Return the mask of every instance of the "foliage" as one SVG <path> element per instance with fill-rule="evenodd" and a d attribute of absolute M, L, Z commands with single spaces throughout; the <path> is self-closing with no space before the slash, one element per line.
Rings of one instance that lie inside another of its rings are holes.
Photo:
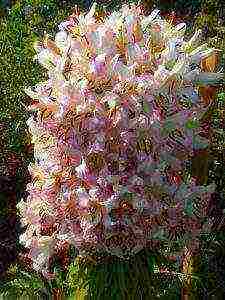
<path fill-rule="evenodd" d="M 28 116 L 25 107 L 29 102 L 23 91 L 23 87 L 32 85 L 43 79 L 43 71 L 33 60 L 34 51 L 32 43 L 42 36 L 45 30 L 53 34 L 56 30 L 56 24 L 70 14 L 71 9 L 77 1 L 53 1 L 49 0 L 39 1 L 18 1 L 8 13 L 5 8 L 9 2 L 14 5 L 13 1 L 2 1 L 0 7 L 1 16 L 0 25 L 0 81 L 1 87 L 0 122 L 4 127 L 4 139 L 1 146 L 3 150 L 1 155 L 2 167 L 1 174 L 5 174 L 6 167 L 12 159 L 8 152 L 15 152 L 25 160 L 31 161 L 32 157 L 32 149 L 27 146 L 30 142 L 30 138 L 27 132 L 25 122 Z M 154 4 L 167 13 L 175 10 L 180 16 L 185 12 L 184 18 L 189 15 L 190 29 L 195 19 L 195 13 L 199 11 L 200 4 L 203 9 L 195 21 L 195 28 L 205 26 L 205 34 L 211 45 L 215 45 L 224 51 L 225 45 L 222 5 L 224 1 L 201 1 L 147 1 L 149 6 Z M 223 90 L 220 91 L 216 107 L 213 113 L 214 141 L 212 148 L 209 178 L 209 182 L 216 179 L 218 192 L 221 195 L 219 199 L 223 206 L 224 199 L 225 175 L 224 171 L 225 165 L 224 150 L 224 103 L 225 95 Z M 11 299 L 25 287 L 25 294 L 29 294 L 32 286 L 33 294 L 44 295 L 49 295 L 51 289 L 48 285 L 44 286 L 42 279 L 26 271 L 20 266 L 15 265 L 16 271 L 9 281 L 2 282 L 1 288 L 8 292 L 8 299 Z M 208 267 L 210 258 L 215 257 L 215 246 L 213 253 L 209 242 L 205 242 L 202 246 L 201 265 L 198 269 L 200 276 L 206 287 L 204 298 L 208 293 L 215 294 L 215 289 L 220 285 L 223 290 L 223 281 L 218 277 L 218 273 L 212 266 L 210 274 Z M 162 291 L 166 291 L 165 299 L 179 288 L 171 280 L 167 281 L 160 275 L 159 282 L 162 286 Z M 225 247 L 223 243 L 217 244 L 225 237 L 218 235 L 208 235 L 207 241 L 213 241 L 217 246 L 217 257 L 224 257 L 223 251 Z M 69 282 L 67 287 L 71 292 L 76 287 L 74 277 L 78 278 L 76 267 L 72 262 L 68 277 Z M 17 191 L 21 190 L 26 172 L 18 169 L 19 177 Z M 121 1 L 107 1 L 108 8 L 112 9 Z M 224 65 L 224 57 L 222 53 L 221 65 Z M 85 7 L 89 6 L 90 1 L 86 1 Z M 215 32 L 217 38 L 213 39 Z"/>
<path fill-rule="evenodd" d="M 10 266 L 7 272 L 8 277 L 0 282 L 0 295 L 6 299 L 24 299 L 29 296 L 29 299 L 39 299 L 40 296 L 43 296 L 43 294 L 46 289 L 45 285 L 42 279 L 36 274 L 27 271 L 19 265 L 15 264 Z"/>
<path fill-rule="evenodd" d="M 1 93 L 0 116 L 0 122 L 7 127 L 5 131 L 6 138 L 5 143 L 5 152 L 10 151 L 18 153 L 26 153 L 26 149 L 29 139 L 26 122 L 28 115 L 26 108 L 29 100 L 24 93 L 24 87 L 32 85 L 43 79 L 44 70 L 40 69 L 33 60 L 34 54 L 33 44 L 37 39 L 42 37 L 45 31 L 52 33 L 56 30 L 57 24 L 69 14 L 71 7 L 63 8 L 57 7 L 57 2 L 50 0 L 47 1 L 39 0 L 32 1 L 26 0 L 16 2 L 7 15 L 0 20 L 0 63 Z"/>
<path fill-rule="evenodd" d="M 47 281 L 40 277 L 37 273 L 29 271 L 19 264 L 10 266 L 7 273 L 8 279 L 2 281 L 0 287 L 0 296 L 12 299 L 38 299 L 51 299 L 54 290 L 59 289 L 62 299 L 76 299 L 95 300 L 116 299 L 120 300 L 129 299 L 138 299 L 141 297 L 144 299 L 167 299 L 176 300 L 180 299 L 180 292 L 187 279 L 183 274 L 179 272 L 179 268 L 159 253 L 143 250 L 132 259 L 126 262 L 120 260 L 114 257 L 105 257 L 102 261 L 97 264 L 92 260 L 84 260 L 78 257 L 71 263 L 66 273 L 61 272 L 59 265 L 57 276 L 53 281 Z M 191 277 L 198 286 L 201 278 L 198 274 L 192 274 Z"/>
<path fill-rule="evenodd" d="M 222 51 L 221 53 L 220 66 L 224 66 L 225 58 L 225 16 L 224 18 L 225 12 L 225 7 L 223 1 L 215 0 L 205 0 L 207 1 L 202 1 L 201 10 L 197 15 L 194 22 L 194 28 L 202 28 L 204 33 L 203 37 L 208 43 L 214 47 L 216 47 Z"/>

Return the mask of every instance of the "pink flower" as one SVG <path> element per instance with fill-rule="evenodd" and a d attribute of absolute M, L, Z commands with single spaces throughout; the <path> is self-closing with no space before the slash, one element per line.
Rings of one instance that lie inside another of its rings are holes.
<path fill-rule="evenodd" d="M 174 27 L 161 18 L 157 9 L 149 16 L 143 16 L 140 8 L 124 6 L 119 13 L 111 14 L 100 23 L 97 21 L 96 4 L 86 16 L 75 14 L 65 22 L 60 24 L 61 31 L 55 36 L 55 44 L 58 50 L 54 52 L 47 42 L 46 49 L 38 45 L 38 58 L 49 70 L 49 80 L 37 86 L 35 91 L 26 88 L 27 93 L 35 102 L 36 117 L 28 119 L 28 124 L 34 146 L 35 163 L 30 165 L 29 170 L 33 181 L 27 185 L 28 196 L 27 203 L 21 203 L 21 220 L 29 224 L 27 231 L 21 237 L 21 241 L 31 248 L 34 268 L 50 279 L 55 276 L 48 271 L 56 244 L 63 242 L 73 244 L 82 255 L 88 255 L 93 252 L 104 251 L 126 259 L 148 245 L 155 249 L 161 245 L 157 240 L 161 240 L 173 244 L 173 239 L 186 232 L 191 236 L 182 242 L 187 245 L 201 233 L 201 223 L 207 213 L 208 202 L 213 188 L 197 186 L 199 178 L 186 179 L 182 178 L 189 158 L 198 152 L 194 147 L 200 149 L 207 146 L 207 138 L 200 137 L 202 128 L 206 130 L 207 126 L 196 125 L 195 121 L 200 120 L 205 110 L 201 101 L 196 105 L 196 80 L 204 77 L 199 70 L 192 70 L 191 60 L 203 52 L 203 56 L 211 51 L 204 45 L 196 50 L 190 51 L 193 41 L 186 42 L 184 38 L 185 23 Z M 199 197 L 199 221 L 185 213 L 187 199 L 195 201 Z M 62 258 L 62 264 L 67 264 L 67 260 Z"/>
<path fill-rule="evenodd" d="M 91 65 L 91 71 L 95 79 L 103 78 L 103 79 L 107 77 L 107 72 L 106 59 L 105 55 L 99 55 L 92 60 Z"/>

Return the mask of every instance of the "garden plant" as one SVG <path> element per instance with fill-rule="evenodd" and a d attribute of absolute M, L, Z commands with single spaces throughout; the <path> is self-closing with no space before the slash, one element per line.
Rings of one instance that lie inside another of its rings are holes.
<path fill-rule="evenodd" d="M 186 25 L 170 17 L 160 18 L 160 11 L 156 9 L 147 14 L 144 6 L 129 4 L 111 14 L 94 3 L 88 13 L 83 13 L 76 7 L 69 18 L 59 25 L 59 32 L 54 36 L 43 31 L 44 39 L 37 41 L 35 37 L 30 42 L 35 42 L 36 59 L 42 66 L 41 72 L 45 75 L 45 82 L 36 84 L 41 77 L 38 64 L 36 68 L 39 75 L 31 81 L 26 79 L 26 103 L 18 107 L 26 113 L 22 122 L 27 121 L 29 133 L 19 135 L 24 141 L 10 143 L 18 154 L 25 153 L 29 138 L 34 146 L 34 159 L 29 165 L 30 180 L 18 208 L 24 230 L 19 239 L 28 251 L 23 257 L 31 276 L 18 266 L 12 267 L 7 271 L 24 277 L 27 295 L 32 285 L 32 293 L 44 297 L 80 299 L 160 299 L 178 299 L 182 296 L 180 283 L 189 287 L 198 278 L 189 266 L 193 254 L 201 253 L 202 237 L 212 236 L 216 216 L 209 213 L 210 204 L 215 194 L 220 195 L 223 188 L 223 173 L 218 184 L 214 171 L 207 173 L 213 161 L 211 152 L 217 144 L 218 136 L 223 150 L 223 128 L 211 120 L 223 119 L 223 91 L 217 97 L 217 90 L 223 80 L 222 70 L 217 67 L 222 52 L 201 43 L 201 31 L 197 30 L 186 38 Z M 18 109 L 4 109 L 0 117 L 4 120 Z M 4 283 L 3 289 L 11 288 L 17 284 Z M 223 153 L 220 149 L 218 160 L 223 161 Z M 18 281 L 17 289 L 21 288 L 22 281 Z"/>

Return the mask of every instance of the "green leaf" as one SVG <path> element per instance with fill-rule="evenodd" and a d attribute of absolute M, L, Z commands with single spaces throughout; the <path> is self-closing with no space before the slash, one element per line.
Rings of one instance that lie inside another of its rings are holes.
<path fill-rule="evenodd" d="M 115 108 L 117 104 L 117 103 L 116 99 L 111 99 L 108 101 L 108 105 L 110 109 Z"/>
<path fill-rule="evenodd" d="M 221 92 L 223 93 L 219 93 L 218 96 L 218 100 L 223 103 L 225 103 L 225 92 Z"/>
<path fill-rule="evenodd" d="M 149 103 L 147 101 L 143 101 L 142 108 L 143 106 L 143 111 L 146 113 L 150 113 L 151 109 Z"/>
<path fill-rule="evenodd" d="M 168 70 L 172 70 L 176 63 L 176 60 L 173 59 L 169 61 L 165 64 L 165 66 Z"/>
<path fill-rule="evenodd" d="M 195 129 L 199 127 L 199 121 L 197 120 L 188 120 L 185 125 L 187 129 Z"/>
<path fill-rule="evenodd" d="M 150 273 L 153 273 L 156 263 L 156 260 L 154 255 L 148 255 L 147 258 L 148 268 Z"/>
<path fill-rule="evenodd" d="M 194 209 L 194 204 L 192 200 L 188 200 L 186 203 L 184 210 L 185 214 L 190 217 L 191 216 L 193 215 Z"/>

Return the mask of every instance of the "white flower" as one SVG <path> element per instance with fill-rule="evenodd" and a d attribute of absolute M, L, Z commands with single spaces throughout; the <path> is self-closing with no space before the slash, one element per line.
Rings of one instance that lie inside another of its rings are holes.
<path fill-rule="evenodd" d="M 44 49 L 42 50 L 37 54 L 37 58 L 40 64 L 41 64 L 45 67 L 50 70 L 51 69 L 55 67 L 56 66 L 56 62 L 54 54 L 48 49 Z"/>
<path fill-rule="evenodd" d="M 202 34 L 202 31 L 201 30 L 197 30 L 189 41 L 184 43 L 181 48 L 186 52 L 189 53 L 194 50 L 197 45 L 199 44 L 200 38 Z"/>
<path fill-rule="evenodd" d="M 51 251 L 50 247 L 51 247 L 53 241 L 54 241 L 53 237 L 47 236 L 41 236 L 38 240 L 39 249 L 45 254 L 45 256 L 49 255 L 50 251 Z"/>
<path fill-rule="evenodd" d="M 162 64 L 169 64 L 173 65 L 180 56 L 181 58 L 181 53 L 179 53 L 180 49 L 179 48 L 180 44 L 182 44 L 182 40 L 179 38 L 172 38 L 168 41 L 166 49 L 162 51 L 161 58 L 162 56 Z"/>
<path fill-rule="evenodd" d="M 78 188 L 77 190 L 76 188 L 76 193 L 79 200 L 79 205 L 82 207 L 86 207 L 90 199 L 90 197 L 87 191 L 83 188 Z"/>
<path fill-rule="evenodd" d="M 68 45 L 68 35 L 66 31 L 61 31 L 57 33 L 55 37 L 55 41 L 56 45 L 59 49 L 63 51 Z"/>
<path fill-rule="evenodd" d="M 99 189 L 96 187 L 94 187 L 90 189 L 89 192 L 90 197 L 96 199 L 98 195 Z"/>
<path fill-rule="evenodd" d="M 23 213 L 27 208 L 27 204 L 23 199 L 19 202 L 18 203 L 16 206 L 21 214 L 23 214 Z"/>
<path fill-rule="evenodd" d="M 40 95 L 36 92 L 32 91 L 33 90 L 29 87 L 27 88 L 24 89 L 24 90 L 27 95 L 31 98 L 35 100 L 39 100 L 40 99 Z M 30 117 L 29 120 L 31 119 Z"/>
<path fill-rule="evenodd" d="M 153 10 L 151 14 L 147 17 L 144 18 L 141 23 L 142 30 L 145 31 L 147 28 L 152 22 L 154 20 L 157 18 L 160 12 L 160 10 L 156 9 L 154 10 Z"/>
<path fill-rule="evenodd" d="M 85 160 L 83 159 L 81 164 L 75 168 L 75 172 L 76 171 L 78 176 L 81 178 L 85 177 L 87 174 L 87 166 Z"/>
<path fill-rule="evenodd" d="M 166 66 L 161 65 L 160 64 L 158 68 L 154 74 L 154 79 L 160 83 L 161 83 L 161 85 L 169 79 L 171 75 L 171 72 L 164 67 Z"/>
<path fill-rule="evenodd" d="M 68 241 L 69 243 L 70 239 L 69 234 L 68 233 L 64 234 L 60 233 L 62 234 L 57 234 L 56 238 L 63 241 Z"/>
<path fill-rule="evenodd" d="M 47 261 L 47 258 L 45 254 L 44 253 L 40 253 L 33 261 L 33 267 L 35 271 L 39 272 L 43 267 Z"/>
<path fill-rule="evenodd" d="M 184 76 L 183 75 L 186 69 L 186 62 L 182 60 L 181 60 L 177 62 L 173 68 L 171 72 L 171 76 L 174 75 Z"/>
<path fill-rule="evenodd" d="M 36 199 L 34 200 L 30 203 L 29 208 L 33 209 L 32 210 L 32 214 L 36 216 L 39 216 L 41 212 L 42 213 L 47 213 L 51 212 L 52 209 L 47 202 L 40 201 L 40 199 Z"/>
<path fill-rule="evenodd" d="M 186 25 L 185 23 L 181 23 L 177 25 L 176 25 L 174 29 L 175 35 L 178 36 L 183 36 L 185 34 L 186 30 Z"/>
<path fill-rule="evenodd" d="M 29 225 L 26 231 L 26 232 L 21 235 L 20 235 L 19 239 L 20 243 L 22 243 L 26 248 L 30 248 L 32 244 L 33 239 L 33 235 L 36 230 L 37 230 L 37 226 L 33 225 Z"/>
<path fill-rule="evenodd" d="M 85 16 L 84 19 L 82 17 L 84 16 L 80 16 L 81 20 L 85 21 L 84 22 L 84 23 L 89 24 L 90 22 L 92 23 L 93 21 L 97 6 L 97 4 L 98 3 L 94 2 L 91 7 L 89 11 Z M 79 20 L 80 22 L 80 19 Z"/>

